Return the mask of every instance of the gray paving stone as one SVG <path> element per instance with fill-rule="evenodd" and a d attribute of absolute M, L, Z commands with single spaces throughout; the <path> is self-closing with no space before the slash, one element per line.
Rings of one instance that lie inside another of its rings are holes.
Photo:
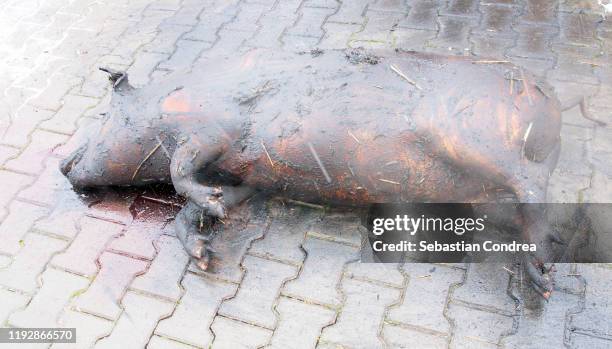
<path fill-rule="evenodd" d="M 279 323 L 273 334 L 269 347 L 272 348 L 293 348 L 297 349 L 302 348 L 314 348 L 319 338 L 323 327 L 332 323 L 335 317 L 336 313 L 329 309 L 319 306 L 302 302 L 297 300 L 281 296 L 275 310 L 279 313 Z"/>
<path fill-rule="evenodd" d="M 65 241 L 41 235 L 29 233 L 23 240 L 22 247 L 14 257 L 12 263 L 7 268 L 0 270 L 0 284 L 7 287 L 29 293 L 33 292 L 40 286 L 38 282 L 38 277 L 45 267 L 52 255 L 64 249 L 67 243 Z"/>
<path fill-rule="evenodd" d="M 128 292 L 121 303 L 124 309 L 119 319 L 115 324 L 110 335 L 96 342 L 95 348 L 108 348 L 112 349 L 121 347 L 136 348 L 144 347 L 153 333 L 153 331 L 159 320 L 169 315 L 172 311 L 174 307 L 173 303 L 168 302 L 138 294 L 132 292 Z"/>
<path fill-rule="evenodd" d="M 188 345 L 165 338 L 160 336 L 155 335 L 151 337 L 151 338 L 147 344 L 147 349 L 193 349 L 193 347 Z"/>
<path fill-rule="evenodd" d="M 36 130 L 30 134 L 31 142 L 17 157 L 7 162 L 5 167 L 10 170 L 27 174 L 36 175 L 43 171 L 45 165 L 44 162 L 51 153 L 53 149 L 66 142 L 68 138 L 67 136 L 45 131 Z"/>
<path fill-rule="evenodd" d="M 263 328 L 250 325 L 220 316 L 216 316 L 211 328 L 215 335 L 215 339 L 211 348 L 218 349 L 231 349 L 260 347 L 266 344 L 269 340 L 273 332 Z"/>
<path fill-rule="evenodd" d="M 507 291 L 509 286 L 510 276 L 508 272 L 503 269 L 504 264 L 478 263 L 469 265 L 465 282 L 453 291 L 453 299 L 499 310 L 504 313 L 511 315 L 514 314 L 515 306 L 515 302 L 508 296 Z"/>
<path fill-rule="evenodd" d="M 155 243 L 158 253 L 145 274 L 138 276 L 133 282 L 131 286 L 132 289 L 146 292 L 155 295 L 165 297 L 169 299 L 176 300 L 180 298 L 181 291 L 179 284 L 189 259 L 180 241 L 176 238 L 165 235 L 162 235 L 159 240 Z"/>
<path fill-rule="evenodd" d="M 56 343 L 51 346 L 52 349 L 71 349 L 75 347 L 84 348 L 89 348 L 93 346 L 97 339 L 102 337 L 106 333 L 112 329 L 113 323 L 109 321 L 87 314 L 72 310 L 65 310 L 58 322 L 61 327 L 70 328 L 76 328 L 77 335 L 76 338 L 76 344 L 62 343 Z"/>
<path fill-rule="evenodd" d="M 592 336 L 578 335 L 574 335 L 571 339 L 571 343 L 577 348 L 603 349 L 611 348 L 612 344 L 612 341 L 607 339 Z"/>
<path fill-rule="evenodd" d="M 519 326 L 517 332 L 512 335 L 502 339 L 501 344 L 504 348 L 531 348 L 554 347 L 564 347 L 564 335 L 568 313 L 577 312 L 579 308 L 579 297 L 559 292 L 553 295 L 545 306 L 539 305 L 535 305 L 531 308 L 525 309 L 523 315 L 519 321 Z"/>
<path fill-rule="evenodd" d="M 2 244 L 0 244 L 0 252 L 15 255 L 19 250 L 24 241 L 25 235 L 37 220 L 41 218 L 47 213 L 47 209 L 34 205 L 18 201 L 13 201 L 9 208 L 10 213 L 5 218 L 0 225 L 0 239 L 2 240 Z"/>
<path fill-rule="evenodd" d="M 89 283 L 88 279 L 63 271 L 47 268 L 41 277 L 42 286 L 24 310 L 18 311 L 12 314 L 9 319 L 9 325 L 19 327 L 59 327 L 58 320 L 62 311 L 72 297 L 78 292 L 86 288 Z"/>
<path fill-rule="evenodd" d="M 445 337 L 415 330 L 410 328 L 404 328 L 388 324 L 385 324 L 383 328 L 383 337 L 388 345 L 393 348 L 408 349 L 412 348 L 435 349 L 447 348 L 448 346 L 447 340 Z"/>
<path fill-rule="evenodd" d="M 146 262 L 107 252 L 102 254 L 98 260 L 100 267 L 100 271 L 93 280 L 87 291 L 77 297 L 72 303 L 75 309 L 105 318 L 111 320 L 115 320 L 119 317 L 121 310 L 119 304 L 129 284 L 134 278 L 138 274 L 143 272 L 147 266 Z"/>
<path fill-rule="evenodd" d="M 463 278 L 463 271 L 443 266 L 427 264 L 407 264 L 403 267 L 409 276 L 408 285 L 405 291 L 403 302 L 397 306 L 391 308 L 388 315 L 388 319 L 393 321 L 442 333 L 448 333 L 450 329 L 450 325 L 444 315 L 448 295 L 451 285 L 458 283 Z"/>
<path fill-rule="evenodd" d="M 82 117 L 87 110 L 94 107 L 100 101 L 97 99 L 83 96 L 73 95 L 68 95 L 64 97 L 62 107 L 55 113 L 51 119 L 43 121 L 40 125 L 40 128 L 60 133 L 71 134 L 75 132 L 77 128 L 77 120 Z"/>
<path fill-rule="evenodd" d="M 343 279 L 342 284 L 342 289 L 345 296 L 343 307 L 335 323 L 331 326 L 324 328 L 319 343 L 329 345 L 341 345 L 356 348 L 382 348 L 384 344 L 379 335 L 386 308 L 400 300 L 400 291 L 398 290 L 350 279 Z M 354 337 L 355 332 L 360 334 Z"/>
<path fill-rule="evenodd" d="M 297 279 L 289 281 L 283 289 L 282 294 L 312 302 L 334 306 L 340 305 L 342 301 L 342 295 L 338 289 L 339 282 L 342 278 L 345 264 L 358 258 L 359 248 L 309 237 L 304 242 L 303 247 L 307 255 L 306 259 Z"/>
<path fill-rule="evenodd" d="M 21 308 L 25 307 L 29 301 L 29 297 L 17 292 L 8 290 L 0 287 L 0 297 L 2 298 L 2 302 L 0 304 L 0 326 L 5 327 L 5 323 L 9 316 L 11 314 Z"/>
<path fill-rule="evenodd" d="M 245 274 L 237 293 L 234 297 L 222 303 L 218 313 L 224 316 L 229 317 L 270 329 L 274 328 L 277 319 L 273 310 L 273 306 L 280 292 L 280 288 L 285 281 L 295 276 L 297 269 L 293 266 L 248 255 L 247 254 L 242 264 L 245 269 Z"/>
<path fill-rule="evenodd" d="M 236 291 L 237 285 L 199 277 L 188 272 L 184 277 L 181 283 L 185 293 L 180 300 L 172 316 L 161 321 L 156 328 L 155 333 L 171 339 L 195 346 L 206 348 L 210 345 L 213 339 L 212 334 L 209 329 L 220 305 L 223 300 L 233 295 Z"/>
<path fill-rule="evenodd" d="M 612 302 L 612 280 L 609 275 L 612 275 L 612 269 L 589 265 L 581 265 L 577 271 L 585 280 L 587 285 L 585 293 L 584 308 L 581 312 L 572 316 L 571 325 L 573 329 L 579 329 L 588 334 L 598 335 L 605 338 L 612 337 L 612 327 L 607 319 L 608 310 Z"/>
<path fill-rule="evenodd" d="M 291 208 L 282 212 L 281 216 L 274 218 L 268 230 L 265 234 L 263 239 L 254 241 L 249 251 L 250 253 L 297 264 L 302 262 L 305 258 L 304 253 L 300 247 L 304 239 L 305 234 L 309 228 L 313 219 L 312 212 L 298 208 Z"/>
<path fill-rule="evenodd" d="M 101 252 L 112 237 L 118 235 L 121 231 L 123 227 L 117 224 L 88 217 L 84 217 L 80 223 L 81 227 L 80 232 L 65 251 L 57 255 L 51 260 L 51 264 L 56 267 L 86 276 L 94 276 L 98 271 L 97 261 Z"/>
<path fill-rule="evenodd" d="M 381 282 L 397 287 L 402 287 L 404 282 L 404 277 L 399 270 L 398 264 L 392 263 L 362 263 L 358 261 L 357 262 L 349 263 L 346 269 L 346 274 L 348 277 Z"/>
<path fill-rule="evenodd" d="M 454 332 L 450 344 L 450 348 L 497 348 L 497 344 L 504 335 L 511 332 L 513 328 L 513 317 L 502 315 L 495 313 L 466 307 L 450 302 L 448 310 L 448 317 L 454 322 L 455 326 Z"/>

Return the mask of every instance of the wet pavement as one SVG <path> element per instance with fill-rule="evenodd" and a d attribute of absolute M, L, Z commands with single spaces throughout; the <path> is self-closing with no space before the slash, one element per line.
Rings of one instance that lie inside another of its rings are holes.
<path fill-rule="evenodd" d="M 105 74 L 96 69 L 101 65 L 129 71 L 131 82 L 139 86 L 219 54 L 262 46 L 294 51 L 351 47 L 390 48 L 475 56 L 511 61 L 533 71 L 554 87 L 563 103 L 583 95 L 588 97 L 587 108 L 594 117 L 612 124 L 612 22 L 602 20 L 598 1 L 382 1 L 140 1 L 0 1 L 0 87 L 3 93 L 0 103 L 0 181 L 6 184 L 0 194 L 0 319 L 3 326 L 78 327 L 78 344 L 72 347 L 224 348 L 272 346 L 281 348 L 318 347 L 374 348 L 379 347 L 580 347 L 603 348 L 612 346 L 612 324 L 609 319 L 612 300 L 612 268 L 608 265 L 558 265 L 556 292 L 546 305 L 529 291 L 511 265 L 367 265 L 358 263 L 359 218 L 351 214 L 323 211 L 278 201 L 253 201 L 236 209 L 213 246 L 224 258 L 213 263 L 212 273 L 203 273 L 190 263 L 174 233 L 172 219 L 183 202 L 164 187 L 75 193 L 58 169 L 59 161 L 79 144 L 71 134 L 99 117 L 108 105 L 109 87 Z M 549 187 L 549 202 L 612 202 L 612 131 L 582 118 L 577 107 L 563 113 L 562 155 Z"/>

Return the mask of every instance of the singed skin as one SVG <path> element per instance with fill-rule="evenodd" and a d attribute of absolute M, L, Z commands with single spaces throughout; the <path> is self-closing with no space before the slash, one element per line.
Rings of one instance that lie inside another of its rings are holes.
<path fill-rule="evenodd" d="M 90 136 L 87 145 L 64 162 L 64 171 L 74 186 L 137 185 L 171 181 L 180 192 L 201 208 L 222 206 L 222 202 L 210 198 L 219 197 L 220 189 L 212 192 L 210 188 L 218 185 L 246 187 L 309 202 L 355 206 L 384 202 L 490 202 L 494 193 L 506 190 L 522 202 L 545 202 L 548 177 L 556 165 L 561 121 L 559 102 L 545 85 L 536 82 L 532 75 L 508 63 L 394 51 L 334 51 L 299 54 L 254 50 L 237 57 L 218 59 L 198 65 L 189 74 L 177 73 L 139 89 L 132 89 L 126 79 L 117 85 L 109 113 L 100 130 Z M 525 238 L 540 244 L 548 244 L 548 235 L 535 232 L 536 216 L 525 212 Z"/>

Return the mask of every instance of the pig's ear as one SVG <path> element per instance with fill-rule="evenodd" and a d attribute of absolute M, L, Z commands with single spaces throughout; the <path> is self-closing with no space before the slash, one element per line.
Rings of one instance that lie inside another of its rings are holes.
<path fill-rule="evenodd" d="M 109 68 L 103 67 L 99 67 L 100 70 L 105 72 L 109 74 L 109 80 L 113 87 L 114 91 L 121 92 L 127 92 L 134 89 L 128 82 L 128 77 L 127 73 L 121 71 L 117 71 Z"/>

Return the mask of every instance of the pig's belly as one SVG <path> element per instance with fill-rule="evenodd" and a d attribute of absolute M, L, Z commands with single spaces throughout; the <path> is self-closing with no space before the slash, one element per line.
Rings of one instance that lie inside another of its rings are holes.
<path fill-rule="evenodd" d="M 373 203 L 396 202 L 472 202 L 480 200 L 494 185 L 434 157 L 428 156 L 416 145 L 404 147 L 400 154 L 396 143 L 394 147 L 367 156 L 363 155 L 374 149 L 352 152 L 337 151 L 330 153 L 319 147 L 316 158 L 308 146 L 307 152 L 298 153 L 269 150 L 247 166 L 248 172 L 242 175 L 243 183 L 250 186 L 282 196 L 306 202 L 341 205 L 360 206 Z M 274 158 L 267 156 L 272 152 L 276 153 Z"/>

